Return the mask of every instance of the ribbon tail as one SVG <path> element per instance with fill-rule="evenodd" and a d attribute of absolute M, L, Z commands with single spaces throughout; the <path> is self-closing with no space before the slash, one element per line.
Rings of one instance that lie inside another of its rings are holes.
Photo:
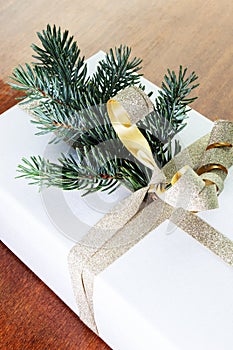
<path fill-rule="evenodd" d="M 82 319 L 85 324 L 97 334 L 98 333 L 93 314 L 93 302 L 92 298 L 93 292 L 93 284 L 95 273 L 96 275 L 95 267 L 92 263 L 95 254 L 123 227 L 136 215 L 140 208 L 148 191 L 149 187 L 145 187 L 133 193 L 121 202 L 108 213 L 95 225 L 91 228 L 85 237 L 72 248 L 68 257 L 68 262 L 73 288 L 75 292 L 76 301 L 78 306 L 80 318 Z"/>
<path fill-rule="evenodd" d="M 224 262 L 233 267 L 233 242 L 229 238 L 225 236 L 198 216 L 181 208 L 177 208 L 173 213 L 170 219 L 175 225 L 179 227 L 188 234 L 211 251 L 213 253 L 220 257 Z"/>

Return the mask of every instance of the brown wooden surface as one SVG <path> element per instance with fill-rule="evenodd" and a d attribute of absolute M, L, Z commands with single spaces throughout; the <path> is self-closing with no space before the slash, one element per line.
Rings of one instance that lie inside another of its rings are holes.
<path fill-rule="evenodd" d="M 1 243 L 1 280 L 0 284 L 1 292 L 0 350 L 48 350 L 81 349 L 106 350 L 110 348 L 105 344 L 81 322 L 75 314 L 42 282 L 14 255 Z"/>
<path fill-rule="evenodd" d="M 233 120 L 233 67 L 232 63 L 233 55 L 233 2 L 229 0 L 157 0 L 153 1 L 131 0 L 127 1 L 121 0 L 115 1 L 103 0 L 97 1 L 89 0 L 71 1 L 39 0 L 35 1 L 27 0 L 0 0 L 0 35 L 1 39 L 0 62 L 0 78 L 5 82 L 13 67 L 19 63 L 30 62 L 31 51 L 28 46 L 36 40 L 35 32 L 40 30 L 48 23 L 55 23 L 71 30 L 75 35 L 83 52 L 87 57 L 101 49 L 105 50 L 121 43 L 125 43 L 133 47 L 133 54 L 144 58 L 144 73 L 147 78 L 159 85 L 167 67 L 175 68 L 182 64 L 197 72 L 200 78 L 201 85 L 198 91 L 199 98 L 193 107 L 212 120 L 216 117 Z M 1 280 L 0 284 L 1 302 L 1 327 L 0 348 L 9 350 L 82 349 L 101 350 L 109 348 L 81 323 L 73 313 L 6 248 L 1 245 Z M 13 93 L 1 81 L 0 87 L 1 113 L 15 103 Z"/>

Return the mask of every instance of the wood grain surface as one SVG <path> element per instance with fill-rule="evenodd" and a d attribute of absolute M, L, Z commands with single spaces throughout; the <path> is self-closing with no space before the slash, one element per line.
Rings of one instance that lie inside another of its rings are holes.
<path fill-rule="evenodd" d="M 73 312 L 42 282 L 14 255 L 1 243 L 0 245 L 1 253 L 1 268 L 0 272 L 1 276 L 0 287 L 1 292 L 0 347 L 1 350 L 54 350 L 77 349 L 108 350 L 109 348 L 106 344 L 85 326 Z"/>
<path fill-rule="evenodd" d="M 133 48 L 133 54 L 144 58 L 144 73 L 147 78 L 158 85 L 161 83 L 164 72 L 168 67 L 176 69 L 181 63 L 198 73 L 201 84 L 197 92 L 199 98 L 193 107 L 214 121 L 216 117 L 233 120 L 233 64 L 233 27 L 232 23 L 233 11 L 233 2 L 229 0 L 158 0 L 152 1 L 132 0 L 128 1 L 122 0 L 115 1 L 103 0 L 98 1 L 84 0 L 75 1 L 61 0 L 20 0 L 0 0 L 0 35 L 1 39 L 0 62 L 0 89 L 1 113 L 15 103 L 15 94 L 4 84 L 11 72 L 13 67 L 20 63 L 30 62 L 31 49 L 29 47 L 32 42 L 36 42 L 35 32 L 44 28 L 47 23 L 61 25 L 63 29 L 70 29 L 78 41 L 84 55 L 88 57 L 101 49 L 106 50 L 113 46 L 125 43 Z M 32 273 L 5 247 L 1 245 L 0 289 L 1 297 L 1 319 L 0 348 L 6 350 L 35 350 L 80 349 L 101 350 L 109 348 L 81 323 L 76 316 Z"/>

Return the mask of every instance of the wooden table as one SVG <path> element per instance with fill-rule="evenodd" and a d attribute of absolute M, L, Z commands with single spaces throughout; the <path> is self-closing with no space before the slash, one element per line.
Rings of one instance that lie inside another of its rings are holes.
<path fill-rule="evenodd" d="M 197 72 L 200 78 L 201 85 L 197 92 L 199 98 L 193 107 L 211 119 L 220 118 L 233 120 L 233 44 L 232 40 L 233 30 L 232 20 L 233 12 L 233 2 L 229 0 L 168 0 L 142 1 L 138 0 L 98 1 L 85 0 L 76 1 L 40 0 L 32 2 L 28 0 L 9 0 L 6 2 L 0 1 L 0 32 L 1 36 L 0 71 L 0 87 L 1 113 L 15 103 L 15 94 L 4 84 L 13 66 L 30 60 L 29 44 L 35 41 L 35 31 L 40 31 L 48 23 L 60 24 L 74 33 L 86 57 L 101 49 L 105 50 L 121 43 L 126 43 L 133 47 L 133 54 L 144 58 L 144 75 L 158 86 L 167 67 L 176 68 L 181 64 Z M 0 349 L 21 350 L 96 349 L 101 350 L 109 348 L 90 331 L 79 320 L 46 286 L 5 247 L 1 244 L 1 278 L 0 282 L 1 306 Z"/>

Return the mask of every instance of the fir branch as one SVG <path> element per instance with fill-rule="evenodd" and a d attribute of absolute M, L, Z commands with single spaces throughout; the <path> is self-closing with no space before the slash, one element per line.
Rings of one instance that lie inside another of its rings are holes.
<path fill-rule="evenodd" d="M 171 144 L 174 136 L 186 126 L 185 120 L 190 109 L 186 106 L 195 101 L 196 97 L 187 97 L 199 84 L 193 84 L 198 79 L 197 75 L 193 72 L 186 78 L 187 68 L 183 69 L 181 65 L 177 77 L 175 72 L 168 69 L 168 74 L 165 75 L 161 90 L 159 90 L 159 95 L 155 100 L 155 110 L 138 123 L 138 126 L 149 143 L 157 163 L 160 167 L 164 166 L 168 161 L 180 151 L 180 146 L 178 141 L 175 142 L 174 152 L 172 152 Z"/>
<path fill-rule="evenodd" d="M 23 157 L 22 162 L 18 167 L 19 177 L 23 177 L 32 180 L 29 184 L 37 184 L 40 188 L 43 186 L 55 186 L 67 190 L 80 189 L 85 189 L 86 193 L 94 192 L 98 190 L 112 192 L 118 187 L 120 183 L 123 184 L 131 190 L 134 191 L 147 185 L 151 176 L 151 170 L 146 168 L 134 158 L 123 146 L 119 139 L 110 140 L 98 147 L 94 146 L 84 148 L 82 153 L 78 148 L 76 154 L 67 156 L 63 155 L 58 159 L 58 163 L 54 163 L 39 156 L 38 157 L 32 156 L 29 161 Z"/>
<path fill-rule="evenodd" d="M 43 31 L 42 34 L 38 33 L 38 36 L 44 49 L 42 49 L 35 45 L 32 45 L 33 50 L 38 54 L 32 56 L 40 62 L 36 62 L 31 66 L 25 63 L 25 67 L 20 66 L 13 71 L 12 79 L 15 83 L 10 83 L 13 88 L 19 89 L 25 92 L 25 99 L 27 96 L 29 102 L 36 100 L 56 101 L 59 103 L 69 104 L 76 95 L 76 90 L 80 89 L 88 83 L 86 63 L 84 61 L 84 57 L 80 57 L 80 50 L 76 42 L 73 41 L 73 37 L 68 37 L 68 31 L 65 31 L 61 36 L 61 29 L 54 26 L 53 29 L 48 24 L 47 29 Z"/>
<path fill-rule="evenodd" d="M 82 136 L 83 130 L 90 130 L 93 135 L 92 140 L 98 135 L 97 141 L 92 144 L 94 144 L 105 140 L 107 135 L 111 135 L 115 136 L 112 126 L 106 122 L 106 115 L 103 119 L 103 113 L 93 113 L 94 106 L 107 102 L 109 98 L 114 96 L 118 91 L 125 87 L 139 82 L 140 75 L 136 74 L 139 71 L 141 60 L 136 58 L 130 59 L 131 49 L 126 46 L 121 46 L 107 53 L 105 58 L 99 62 L 96 73 L 91 78 L 87 79 L 86 74 L 86 65 L 84 62 L 84 58 L 80 58 L 80 51 L 76 42 L 73 42 L 73 37 L 69 37 L 66 30 L 62 35 L 60 26 L 57 31 L 55 26 L 52 28 L 48 25 L 46 30 L 37 34 L 40 40 L 43 48 L 33 45 L 32 46 L 37 55 L 32 56 L 40 62 L 35 62 L 32 67 L 26 63 L 25 67 L 20 66 L 14 70 L 12 78 L 13 82 L 11 87 L 25 91 L 26 103 L 36 101 L 38 102 L 37 106 L 31 109 L 36 118 L 34 122 L 39 130 L 38 135 L 52 132 L 57 134 L 53 140 L 57 142 L 61 139 L 72 144 L 76 147 L 82 142 Z M 101 134 L 105 138 L 100 138 Z M 86 131 L 84 137 L 86 140 Z"/>
<path fill-rule="evenodd" d="M 38 34 L 42 47 L 32 46 L 35 53 L 34 58 L 38 61 L 30 65 L 20 66 L 14 70 L 12 87 L 24 91 L 27 102 L 37 102 L 37 106 L 33 108 L 38 134 L 55 133 L 54 141 L 58 142 L 61 138 L 77 150 L 75 155 L 62 156 L 58 159 L 58 163 L 53 163 L 41 157 L 33 157 L 29 160 L 25 159 L 18 169 L 20 176 L 32 180 L 30 183 L 49 186 L 56 186 L 66 190 L 73 189 L 85 189 L 87 193 L 100 190 L 114 191 L 120 183 L 134 191 L 148 184 L 151 176 L 151 170 L 147 168 L 138 161 L 127 151 L 118 138 L 109 120 L 106 109 L 106 102 L 119 91 L 128 86 L 136 84 L 141 87 L 139 70 L 142 61 L 137 58 L 130 59 L 131 49 L 125 46 L 121 46 L 107 53 L 105 59 L 100 61 L 93 76 L 88 78 L 84 57 L 80 57 L 80 50 L 76 42 L 68 34 L 68 30 L 62 33 L 60 28 L 47 26 L 46 30 Z M 172 150 L 172 141 L 174 137 L 185 125 L 188 109 L 187 105 L 196 100 L 188 95 L 199 85 L 195 83 L 197 77 L 195 73 L 186 77 L 187 69 L 181 66 L 177 77 L 174 71 L 168 71 L 164 78 L 161 91 L 155 101 L 155 110 L 138 123 L 139 128 L 149 143 L 158 166 L 164 166 L 180 149 L 179 141 L 175 141 Z"/>
<path fill-rule="evenodd" d="M 131 52 L 131 50 L 129 47 L 121 45 L 119 48 L 111 49 L 104 60 L 100 61 L 97 67 L 96 72 L 91 80 L 91 81 L 96 88 L 96 93 L 99 98 L 99 102 L 107 102 L 111 97 L 115 96 L 117 92 L 129 86 L 139 84 L 141 74 L 137 73 L 141 69 L 140 65 L 143 61 L 141 59 L 134 57 L 131 61 L 129 60 Z"/>
<path fill-rule="evenodd" d="M 72 190 L 76 189 L 80 190 L 84 188 L 86 189 L 88 193 L 101 188 L 103 190 L 106 186 L 108 189 L 110 185 L 114 185 L 113 178 L 104 174 L 84 174 L 84 175 L 80 172 L 80 168 L 75 160 L 72 156 L 66 157 L 63 154 L 62 157 L 58 160 L 58 164 L 50 161 L 39 156 L 32 156 L 30 160 L 23 158 L 22 163 L 18 167 L 18 172 L 22 174 L 18 176 L 18 178 L 23 177 L 32 180 L 28 184 L 38 185 L 40 189 L 44 186 L 48 187 L 53 186 L 67 190 Z"/>
<path fill-rule="evenodd" d="M 159 93 L 160 96 L 156 100 L 156 110 L 161 120 L 161 126 L 165 119 L 169 122 L 171 126 L 169 131 L 170 133 L 172 126 L 174 133 L 179 132 L 185 125 L 184 120 L 186 119 L 188 110 L 187 105 L 195 101 L 197 97 L 187 97 L 199 84 L 193 84 L 198 78 L 194 71 L 186 78 L 187 68 L 180 67 L 178 76 L 176 76 L 175 72 L 168 69 L 168 73 L 164 77 L 164 82 L 162 82 L 162 87 Z"/>
<path fill-rule="evenodd" d="M 81 87 L 87 82 L 87 68 L 84 62 L 84 57 L 80 57 L 80 50 L 73 36 L 69 36 L 69 32 L 67 30 L 61 33 L 61 28 L 56 29 L 54 24 L 53 30 L 49 24 L 46 30 L 42 30 L 42 34 L 38 32 L 37 34 L 41 42 L 43 49 L 33 44 L 32 48 L 37 55 L 31 56 L 40 62 L 36 62 L 36 66 L 46 67 L 47 73 L 51 76 L 57 76 L 64 87 L 66 87 L 67 91 Z"/>

